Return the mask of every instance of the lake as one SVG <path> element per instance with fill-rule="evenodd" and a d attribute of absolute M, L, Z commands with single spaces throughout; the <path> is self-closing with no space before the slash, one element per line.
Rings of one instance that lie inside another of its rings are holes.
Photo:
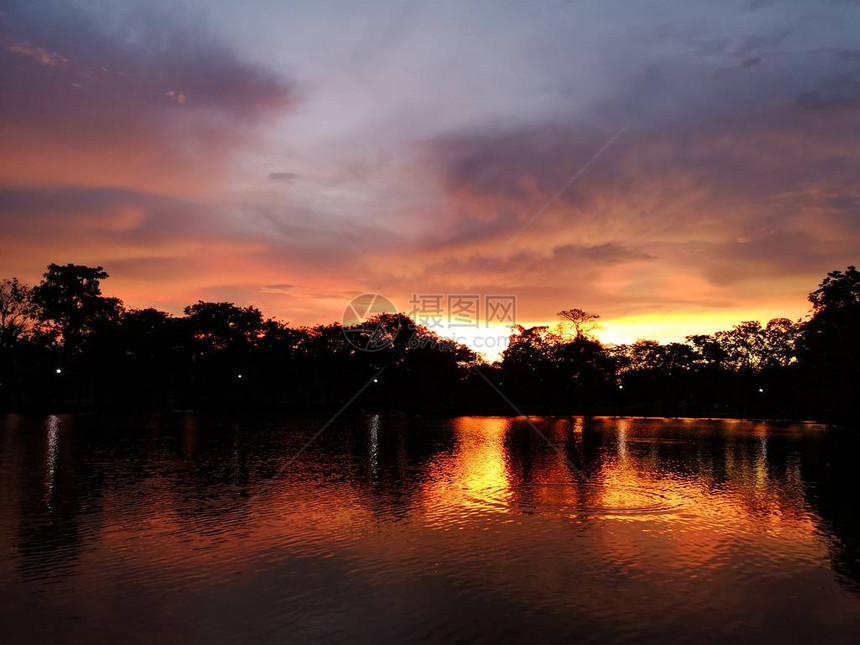
<path fill-rule="evenodd" d="M 355 414 L 331 425 L 307 445 L 328 419 L 309 417 L 233 420 L 183 415 L 131 419 L 70 416 L 0 418 L 0 612 L 6 643 L 39 642 L 206 642 L 669 642 L 784 641 L 860 643 L 860 531 L 856 434 L 819 425 L 742 421 L 471 417 L 440 419 Z"/>

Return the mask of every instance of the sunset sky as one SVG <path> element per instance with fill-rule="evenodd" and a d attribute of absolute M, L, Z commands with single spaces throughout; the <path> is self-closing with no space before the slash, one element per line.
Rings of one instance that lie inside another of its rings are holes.
<path fill-rule="evenodd" d="M 552 321 L 558 309 L 580 307 L 602 315 L 604 340 L 673 339 L 730 326 L 739 320 L 805 315 L 808 293 L 827 271 L 858 262 L 860 250 L 860 3 L 846 1 L 646 2 L 242 2 L 120 2 L 93 0 L 85 2 L 0 2 L 0 275 L 36 283 L 48 262 L 102 265 L 112 275 L 104 290 L 134 307 L 154 306 L 174 312 L 199 299 L 252 304 L 295 325 L 338 320 L 353 295 L 381 292 L 406 311 L 411 294 L 516 294 L 520 323 Z M 542 212 L 547 202 L 575 176 L 573 183 Z"/>

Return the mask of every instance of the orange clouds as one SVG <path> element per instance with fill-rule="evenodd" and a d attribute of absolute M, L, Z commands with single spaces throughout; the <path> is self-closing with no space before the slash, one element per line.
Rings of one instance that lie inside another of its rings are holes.
<path fill-rule="evenodd" d="M 320 57 L 299 15 L 291 40 L 278 35 L 278 46 L 263 52 L 256 39 L 269 24 L 219 25 L 229 45 L 202 27 L 206 20 L 134 11 L 113 19 L 59 3 L 48 11 L 18 6 L 0 21 L 0 132 L 6 153 L 0 159 L 0 212 L 5 227 L 0 272 L 34 281 L 49 261 L 101 264 L 113 275 L 106 288 L 131 304 L 178 308 L 198 298 L 233 299 L 302 325 L 336 319 L 351 296 L 376 290 L 405 307 L 412 293 L 516 294 L 521 321 L 548 322 L 560 308 L 581 307 L 601 313 L 612 336 L 677 335 L 684 324 L 708 332 L 732 319 L 802 314 L 807 293 L 827 270 L 855 262 L 860 242 L 860 186 L 854 170 L 860 157 L 860 94 L 853 79 L 860 58 L 844 48 L 779 48 L 788 36 L 748 15 L 726 39 L 704 37 L 718 25 L 646 29 L 621 21 L 600 37 L 614 43 L 616 28 L 633 29 L 641 39 L 623 38 L 597 60 L 566 33 L 588 18 L 544 26 L 548 35 L 539 65 L 511 39 L 489 39 L 481 69 L 470 68 L 473 40 L 435 25 L 428 40 L 453 52 L 439 61 L 411 36 L 365 58 L 337 50 L 345 42 L 333 37 Z M 503 251 L 508 242 L 625 122 L 631 126 Z M 358 247 L 382 272 L 378 276 L 350 246 Z M 505 65 L 487 65 L 495 46 Z M 315 203 L 322 217 L 296 192 L 296 186 Z"/>
<path fill-rule="evenodd" d="M 7 51 L 28 57 L 41 65 L 51 67 L 68 64 L 68 59 L 61 54 L 50 52 L 40 47 L 25 43 L 10 42 L 6 46 Z"/>

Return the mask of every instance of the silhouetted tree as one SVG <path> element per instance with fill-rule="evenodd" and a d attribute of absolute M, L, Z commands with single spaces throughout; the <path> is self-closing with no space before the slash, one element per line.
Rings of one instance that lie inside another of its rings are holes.
<path fill-rule="evenodd" d="M 15 344 L 24 334 L 32 329 L 35 322 L 36 306 L 33 301 L 32 289 L 25 284 L 21 283 L 17 278 L 0 280 L 0 347 L 8 348 Z"/>
<path fill-rule="evenodd" d="M 636 409 L 642 410 L 649 414 L 667 414 L 676 415 L 685 410 L 691 396 L 691 381 L 699 355 L 695 347 L 689 344 L 677 343 L 662 344 L 649 340 L 639 340 L 632 344 L 613 347 L 610 352 L 615 362 L 615 367 L 627 401 L 634 401 Z"/>
<path fill-rule="evenodd" d="M 860 306 L 860 273 L 853 264 L 844 271 L 837 270 L 829 273 L 820 284 L 818 289 L 809 294 L 809 300 L 813 306 L 813 312 L 816 317 L 823 316 L 827 317 L 839 314 L 856 315 Z"/>
<path fill-rule="evenodd" d="M 825 410 L 826 416 L 837 419 L 856 419 L 860 417 L 856 400 L 860 385 L 860 309 L 860 274 L 854 266 L 849 266 L 846 271 L 831 271 L 820 284 L 818 288 L 808 296 L 813 308 L 812 316 L 805 326 L 800 357 L 807 384 L 808 397 L 812 400 L 815 408 Z"/>
<path fill-rule="evenodd" d="M 229 302 L 199 302 L 184 309 L 186 319 L 198 352 L 202 354 L 210 354 L 220 351 L 251 347 L 264 336 L 264 321 L 262 313 L 255 306 L 239 307 Z"/>
<path fill-rule="evenodd" d="M 599 315 L 587 312 L 581 309 L 575 308 L 560 311 L 556 314 L 573 327 L 574 334 L 577 338 L 588 334 L 597 329 L 599 325 L 598 321 L 600 317 Z"/>
<path fill-rule="evenodd" d="M 786 318 L 777 318 L 769 321 L 763 331 L 764 340 L 763 345 L 763 355 L 760 362 L 761 366 L 766 369 L 785 368 L 796 362 L 803 328 L 799 322 L 794 322 Z"/>
<path fill-rule="evenodd" d="M 109 276 L 101 267 L 51 264 L 39 285 L 30 289 L 15 279 L 0 281 L 0 403 L 5 409 L 36 407 L 85 409 L 102 405 L 148 408 L 237 406 L 304 410 L 341 407 L 383 367 L 385 371 L 356 404 L 370 408 L 433 411 L 506 410 L 484 380 L 485 376 L 524 409 L 552 412 L 743 416 L 799 416 L 839 419 L 856 418 L 860 353 L 860 276 L 854 267 L 830 273 L 809 296 L 813 314 L 806 324 L 776 317 L 765 325 L 751 320 L 713 334 L 688 336 L 685 343 L 661 343 L 643 339 L 631 344 L 605 347 L 592 334 L 599 316 L 579 309 L 562 310 L 559 326 L 515 327 L 500 362 L 489 366 L 465 345 L 441 337 L 401 313 L 381 313 L 363 324 L 345 327 L 337 323 L 297 328 L 264 316 L 258 308 L 226 302 L 196 302 L 177 317 L 151 308 L 125 310 L 118 299 L 102 296 L 101 282 Z"/>
<path fill-rule="evenodd" d="M 32 290 L 33 302 L 39 307 L 39 316 L 43 323 L 58 334 L 67 351 L 75 351 L 80 349 L 83 339 L 103 323 L 115 323 L 123 310 L 120 299 L 101 296 L 100 282 L 109 276 L 100 266 L 95 268 L 71 264 L 63 265 L 50 264 L 41 283 Z"/>
<path fill-rule="evenodd" d="M 612 360 L 600 342 L 581 333 L 568 342 L 562 342 L 555 347 L 556 360 L 563 379 L 563 386 L 566 396 L 568 409 L 589 415 L 594 411 L 596 405 L 605 398 L 614 380 L 614 366 Z"/>
<path fill-rule="evenodd" d="M 697 335 L 691 335 L 686 337 L 687 342 L 694 348 L 695 352 L 694 362 L 699 370 L 719 370 L 726 364 L 726 352 L 717 339 L 713 335 L 699 334 Z"/>
<path fill-rule="evenodd" d="M 502 354 L 502 377 L 505 385 L 504 390 L 524 405 L 546 405 L 552 401 L 558 402 L 562 396 L 556 350 L 562 339 L 546 326 L 524 327 L 517 324 L 512 331 L 507 348 Z"/>
<path fill-rule="evenodd" d="M 723 350 L 724 359 L 726 368 L 736 371 L 752 371 L 759 368 L 764 351 L 764 339 L 762 325 L 757 321 L 745 321 L 728 330 L 718 332 L 713 336 Z"/>
<path fill-rule="evenodd" d="M 565 337 L 545 326 L 527 328 L 516 325 L 502 356 L 502 377 L 511 396 L 526 405 L 590 412 L 595 402 L 605 393 L 612 378 L 612 361 L 601 344 L 581 331 L 577 335 Z"/>

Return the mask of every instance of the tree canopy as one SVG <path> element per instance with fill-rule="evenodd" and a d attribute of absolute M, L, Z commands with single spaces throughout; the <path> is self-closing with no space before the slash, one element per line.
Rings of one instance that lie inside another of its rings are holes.
<path fill-rule="evenodd" d="M 555 413 L 852 418 L 854 393 L 860 390 L 856 367 L 860 362 L 857 330 L 860 323 L 860 276 L 854 267 L 829 273 L 809 296 L 812 311 L 806 322 L 777 317 L 764 324 L 749 320 L 713 334 L 688 336 L 684 343 L 642 340 L 626 345 L 604 345 L 594 336 L 599 316 L 579 308 L 561 310 L 559 326 L 514 327 L 500 361 L 490 365 L 468 347 L 437 335 L 402 313 L 381 313 L 361 325 L 332 324 L 300 328 L 264 315 L 258 308 L 227 302 L 196 302 L 177 316 L 151 308 L 126 309 L 118 298 L 104 296 L 100 287 L 109 274 L 101 267 L 52 264 L 34 288 L 14 278 L 0 282 L 0 404 L 7 409 L 86 409 L 106 405 L 140 408 L 199 408 L 231 406 L 301 410 L 341 406 L 361 389 L 363 406 L 393 409 L 456 412 L 511 411 L 483 380 L 488 379 L 524 410 Z M 374 374 L 380 374 L 372 388 L 364 387 Z"/>

